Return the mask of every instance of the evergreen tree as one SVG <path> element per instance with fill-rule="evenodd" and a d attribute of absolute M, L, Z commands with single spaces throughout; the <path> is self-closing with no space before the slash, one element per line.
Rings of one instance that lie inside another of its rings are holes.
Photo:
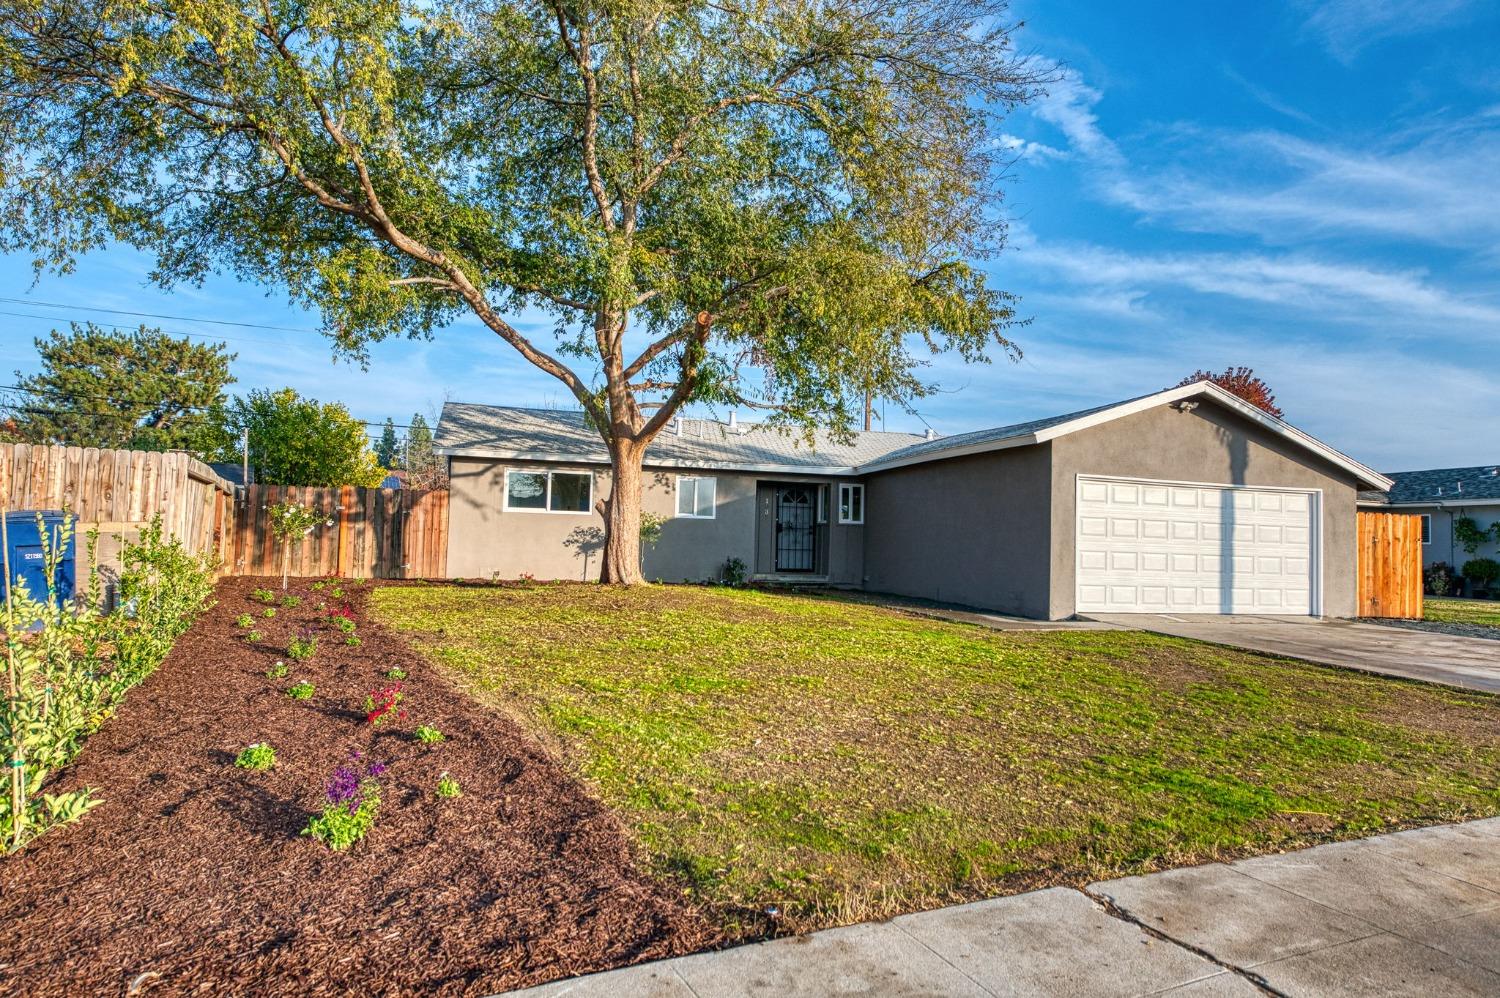
<path fill-rule="evenodd" d="M 380 438 L 375 449 L 376 460 L 382 468 L 389 469 L 395 467 L 399 443 L 393 419 L 388 417 L 384 424 Z"/>

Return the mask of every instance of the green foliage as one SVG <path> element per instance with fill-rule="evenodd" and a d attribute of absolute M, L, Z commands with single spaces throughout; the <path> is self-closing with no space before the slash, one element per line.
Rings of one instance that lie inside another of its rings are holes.
<path fill-rule="evenodd" d="M 777 424 L 849 428 L 869 393 L 905 406 L 937 389 L 924 372 L 930 354 L 949 350 L 968 362 L 1018 354 L 1007 334 L 1016 321 L 1013 296 L 989 286 L 983 264 L 1005 245 L 1003 115 L 1045 83 L 1016 50 L 1005 1 L 851 0 L 825 4 L 562 5 L 516 0 L 258 6 L 186 0 L 168 6 L 27 4 L 0 20 L 0 121 L 6 122 L 7 174 L 0 192 L 0 250 L 30 252 L 39 268 L 68 269 L 78 254 L 115 239 L 154 257 L 153 279 L 166 287 L 225 270 L 254 283 L 285 286 L 293 302 L 319 310 L 338 351 L 362 359 L 371 343 L 475 318 L 568 389 L 600 432 L 631 462 L 685 403 L 761 406 Z M 249 425 L 260 480 L 293 484 L 376 484 L 361 428 L 315 433 L 310 413 L 272 421 L 281 405 L 262 392 L 229 408 L 226 429 Z M 549 312 L 556 342 L 532 343 L 520 317 Z M 337 435 L 339 460 L 323 453 Z"/>
<path fill-rule="evenodd" d="M 350 633 L 344 640 L 345 645 L 352 648 L 359 647 L 362 643 L 360 638 L 356 635 Z"/>
<path fill-rule="evenodd" d="M 394 680 L 403 680 L 407 678 L 408 672 L 400 668 L 390 668 L 385 674 L 387 678 Z"/>
<path fill-rule="evenodd" d="M 257 771 L 263 771 L 272 768 L 276 762 L 276 754 L 274 749 L 269 743 L 257 743 L 249 746 L 240 752 L 234 761 L 236 767 Z"/>
<path fill-rule="evenodd" d="M 282 661 L 278 660 L 268 669 L 265 674 L 268 679 L 280 679 L 286 677 L 289 673 L 289 667 Z"/>
<path fill-rule="evenodd" d="M 263 588 L 258 588 L 252 591 L 252 599 L 262 603 L 269 604 L 276 602 L 276 594 L 271 590 Z"/>
<path fill-rule="evenodd" d="M 33 443 L 158 451 L 179 449 L 200 452 L 215 446 L 202 410 L 221 402 L 224 388 L 233 381 L 228 366 L 234 358 L 222 344 L 200 344 L 143 325 L 132 333 L 74 322 L 69 333 L 53 330 L 47 339 L 35 339 L 41 371 L 26 377 L 17 372 L 17 385 L 27 396 L 3 414 L 14 420 L 14 430 L 20 439 Z"/>
<path fill-rule="evenodd" d="M 366 780 L 361 784 L 360 795 L 356 800 L 344 803 L 328 803 L 319 815 L 312 818 L 302 834 L 310 836 L 335 851 L 345 850 L 365 837 L 374 824 L 380 800 L 378 784 L 372 780 Z"/>
<path fill-rule="evenodd" d="M 1490 558 L 1477 558 L 1465 562 L 1461 569 L 1462 574 L 1474 588 L 1488 590 L 1500 577 L 1500 562 Z"/>
<path fill-rule="evenodd" d="M 308 660 L 315 656 L 317 648 L 317 637 L 307 633 L 293 638 L 289 644 L 287 652 L 289 657 L 295 660 Z"/>
<path fill-rule="evenodd" d="M 722 580 L 725 585 L 735 587 L 744 585 L 748 577 L 748 570 L 744 561 L 736 556 L 731 556 L 724 564 L 722 571 Z"/>
<path fill-rule="evenodd" d="M 280 601 L 282 608 L 289 609 L 298 607 L 301 603 L 301 598 L 294 595 L 286 595 Z"/>
<path fill-rule="evenodd" d="M 380 438 L 376 445 L 374 450 L 376 462 L 383 468 L 393 468 L 397 466 L 397 451 L 399 443 L 393 419 L 388 417 L 383 425 Z"/>
<path fill-rule="evenodd" d="M 243 613 L 236 617 L 235 622 L 238 627 L 244 629 L 254 627 L 254 619 L 249 613 Z"/>
<path fill-rule="evenodd" d="M 244 635 L 246 641 L 250 643 L 256 643 L 262 640 L 263 637 L 262 632 L 257 629 L 252 629 Z"/>
<path fill-rule="evenodd" d="M 276 609 L 272 607 L 267 607 L 263 612 L 263 618 L 270 619 L 275 617 L 277 613 Z"/>
<path fill-rule="evenodd" d="M 445 772 L 441 775 L 437 784 L 436 793 L 438 797 L 445 799 L 453 799 L 462 796 L 462 792 L 459 781 Z"/>
<path fill-rule="evenodd" d="M 311 698 L 315 692 L 315 687 L 313 683 L 303 680 L 287 688 L 286 692 L 289 697 L 295 700 L 306 700 Z"/>
<path fill-rule="evenodd" d="M 15 692 L 0 704 L 0 744 L 8 760 L 18 760 L 25 801 L 20 813 L 13 809 L 9 793 L 0 793 L 0 840 L 7 849 L 22 845 L 51 828 L 75 820 L 97 803 L 90 788 L 57 795 L 46 793 L 50 775 L 73 759 L 84 740 L 110 716 L 128 691 L 156 669 L 178 637 L 210 603 L 213 584 L 213 564 L 190 554 L 177 540 L 164 538 L 159 516 L 135 540 L 123 539 L 118 593 L 119 610 L 104 615 L 96 586 L 65 603 L 54 592 L 30 594 L 23 583 L 13 587 L 4 628 L 4 640 L 15 669 Z M 51 579 L 74 528 L 71 517 L 55 537 L 44 532 L 44 564 Z M 97 535 L 91 533 L 87 547 L 92 560 Z"/>
<path fill-rule="evenodd" d="M 346 635 L 354 634 L 357 626 L 353 620 L 341 617 L 338 621 L 337 627 L 340 632 Z"/>
<path fill-rule="evenodd" d="M 220 416 L 229 444 L 220 456 L 225 460 L 235 459 L 240 434 L 248 428 L 250 439 L 250 465 L 258 483 L 309 486 L 378 486 L 386 474 L 369 447 L 364 423 L 354 418 L 343 405 L 304 398 L 289 388 L 276 391 L 255 390 L 225 406 Z"/>
<path fill-rule="evenodd" d="M 429 745 L 443 742 L 445 737 L 440 730 L 435 727 L 423 724 L 417 727 L 414 732 L 414 736 L 420 743 Z"/>
<path fill-rule="evenodd" d="M 1452 530 L 1454 538 L 1468 555 L 1475 555 L 1481 547 L 1492 539 L 1500 544 L 1500 520 L 1486 528 L 1481 528 L 1475 520 L 1465 515 L 1454 518 Z M 1468 572 L 1464 570 L 1464 575 L 1468 577 Z"/>

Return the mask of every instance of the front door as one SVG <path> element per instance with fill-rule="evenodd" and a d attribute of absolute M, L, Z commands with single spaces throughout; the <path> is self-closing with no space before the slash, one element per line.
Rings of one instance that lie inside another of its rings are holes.
<path fill-rule="evenodd" d="M 813 572 L 815 558 L 815 519 L 814 486 L 783 486 L 776 490 L 775 567 L 776 572 Z"/>

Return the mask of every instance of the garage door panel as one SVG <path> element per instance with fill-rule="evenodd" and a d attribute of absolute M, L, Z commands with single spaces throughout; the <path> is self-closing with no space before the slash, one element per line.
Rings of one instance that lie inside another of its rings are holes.
<path fill-rule="evenodd" d="M 1308 493 L 1227 487 L 1173 486 L 1117 480 L 1080 479 L 1078 490 L 1078 610 L 1083 611 L 1307 614 L 1312 612 L 1313 523 L 1316 507 Z"/>

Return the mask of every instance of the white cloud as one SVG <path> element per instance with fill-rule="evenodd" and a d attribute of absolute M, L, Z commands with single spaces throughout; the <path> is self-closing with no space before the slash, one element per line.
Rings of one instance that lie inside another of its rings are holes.
<path fill-rule="evenodd" d="M 1067 158 L 1069 154 L 1062 150 L 1039 142 L 1026 140 L 1004 132 L 995 140 L 996 144 L 1012 153 L 1018 159 L 1026 159 L 1034 161 L 1042 161 Z"/>
<path fill-rule="evenodd" d="M 1408 36 L 1429 31 L 1461 21 L 1475 7 L 1474 0 L 1322 0 L 1318 2 L 1298 0 L 1297 6 L 1306 12 L 1303 30 L 1318 39 L 1334 57 L 1346 63 L 1353 61 L 1366 46 L 1387 38 Z"/>

